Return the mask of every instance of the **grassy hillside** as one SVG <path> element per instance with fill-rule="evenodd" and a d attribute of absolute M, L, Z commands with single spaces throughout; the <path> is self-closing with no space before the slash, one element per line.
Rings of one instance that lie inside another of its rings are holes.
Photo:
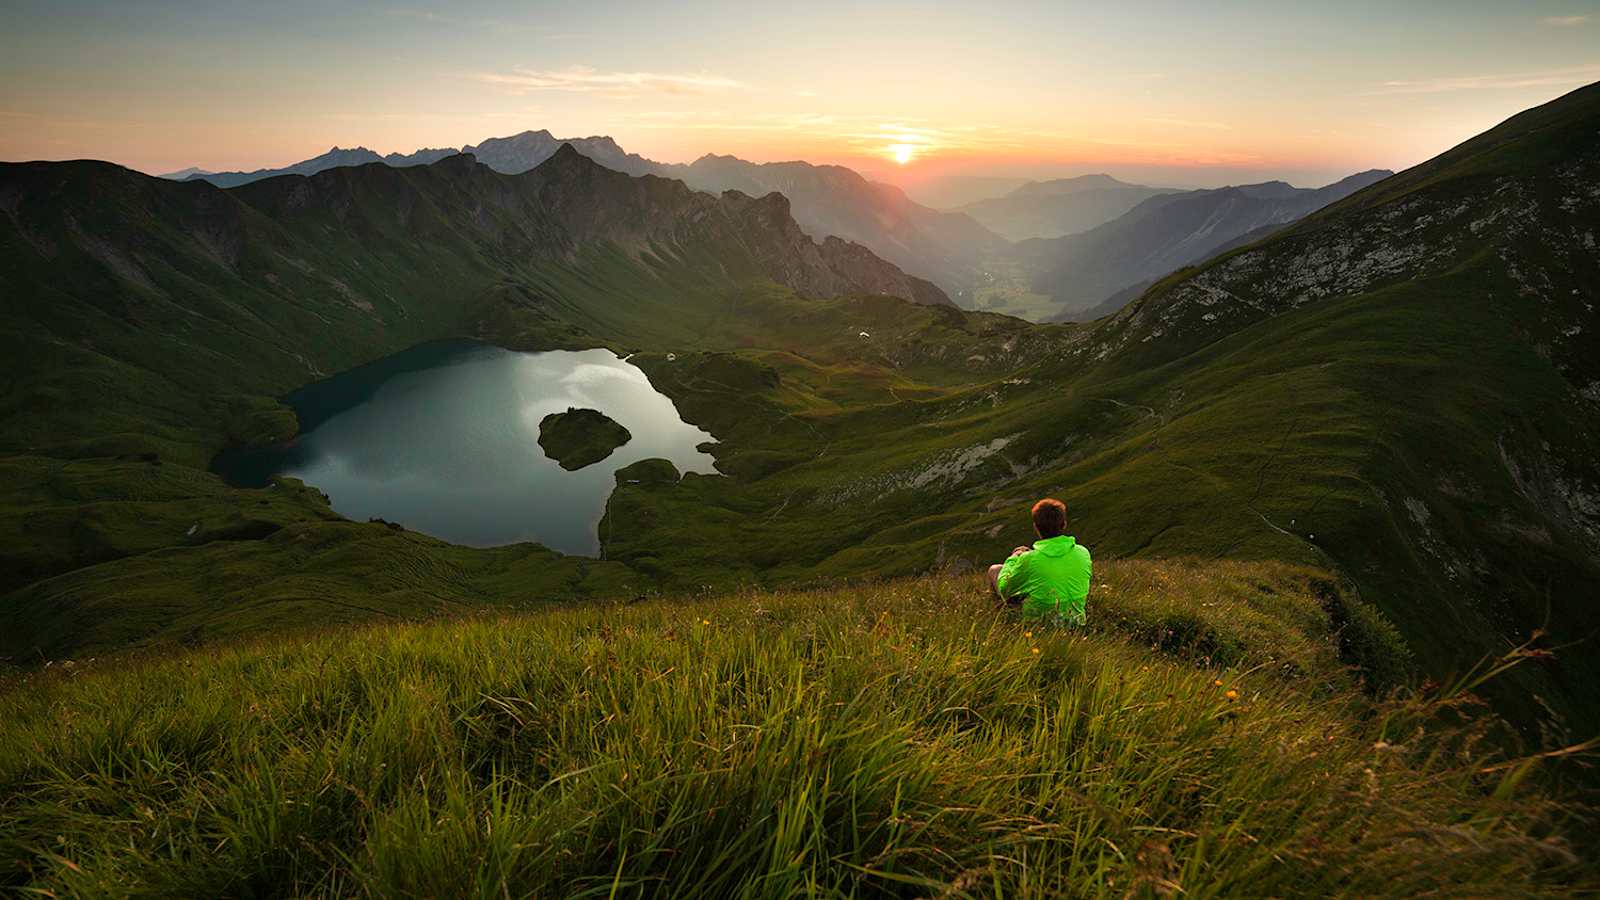
<path fill-rule="evenodd" d="M 1097 576 L 1088 631 L 1034 631 L 988 608 L 975 578 L 931 578 L 790 594 L 747 591 L 685 603 L 655 601 L 422 624 L 370 626 L 105 664 L 91 661 L 27 675 L 0 702 L 0 886 L 49 894 L 544 896 L 879 894 L 895 896 L 1563 894 L 1595 885 L 1571 839 L 1585 827 L 1573 806 L 1558 806 L 1528 777 L 1548 764 L 1486 757 L 1464 696 L 1370 704 L 1340 665 L 1326 606 L 1327 575 L 1281 564 L 1104 564 Z"/>
<path fill-rule="evenodd" d="M 1328 554 L 1401 627 L 1429 670 L 1461 665 L 1463 656 L 1518 642 L 1541 627 L 1578 644 L 1535 683 L 1507 682 L 1505 708 L 1588 734 L 1600 727 L 1593 691 L 1593 641 L 1600 619 L 1591 599 L 1600 585 L 1600 388 L 1600 258 L 1594 236 L 1600 226 L 1599 84 L 1531 110 L 1423 165 L 1379 184 L 1265 241 L 1164 281 L 1120 315 L 1100 325 L 1081 352 L 1106 359 L 1134 383 L 1161 384 L 1188 405 L 1210 396 L 1278 398 L 1277 438 L 1264 428 L 1253 437 L 1298 467 L 1308 441 L 1346 455 L 1352 465 L 1308 481 L 1301 472 L 1279 481 L 1274 463 L 1251 494 L 1265 524 Z M 1543 703 L 1559 697 L 1555 716 L 1525 708 L 1530 691 Z M 1320 385 L 1326 406 L 1301 391 L 1307 382 Z"/>

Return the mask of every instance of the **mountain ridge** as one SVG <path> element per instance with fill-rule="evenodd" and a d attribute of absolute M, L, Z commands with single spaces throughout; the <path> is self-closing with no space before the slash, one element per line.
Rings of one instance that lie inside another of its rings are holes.
<path fill-rule="evenodd" d="M 1035 266 L 1031 286 L 1064 307 L 1059 315 L 1069 316 L 1090 309 L 1109 313 L 1103 302 L 1133 285 L 1154 280 L 1176 270 L 1204 260 L 1245 235 L 1299 219 L 1393 173 L 1369 169 L 1317 189 L 1298 189 L 1279 181 L 1155 195 L 1142 200 L 1122 216 L 1090 230 L 1060 238 L 1022 241 L 1015 252 Z"/>
<path fill-rule="evenodd" d="M 1091 229 L 1119 217 L 1149 198 L 1177 192 L 1171 189 L 1125 183 L 1102 173 L 1055 180 L 1029 182 L 1001 197 L 982 200 L 956 208 L 1007 239 L 1014 241 L 1058 237 Z"/>
<path fill-rule="evenodd" d="M 820 241 L 831 235 L 860 244 L 907 271 L 935 282 L 947 295 L 967 292 L 981 280 L 981 255 L 1004 248 L 1008 243 L 963 214 L 939 212 L 911 201 L 899 188 L 870 181 L 847 167 L 803 162 L 752 163 L 734 156 L 708 153 L 688 165 L 660 163 L 626 151 L 607 135 L 560 140 L 541 128 L 465 146 L 460 150 L 502 174 L 519 174 L 545 162 L 564 143 L 606 167 L 634 176 L 649 175 L 680 179 L 695 189 L 715 194 L 734 189 L 756 197 L 777 191 L 789 197 L 792 214 L 808 234 Z M 333 149 L 320 156 L 281 168 L 251 172 L 197 173 L 188 177 L 226 187 L 235 187 L 284 174 L 312 174 L 337 166 L 376 163 L 403 166 L 431 164 L 455 151 L 427 150 L 382 156 L 365 148 Z"/>

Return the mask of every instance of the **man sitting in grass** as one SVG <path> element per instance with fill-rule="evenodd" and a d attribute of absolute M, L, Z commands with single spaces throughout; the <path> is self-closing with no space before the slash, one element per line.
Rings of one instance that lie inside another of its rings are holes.
<path fill-rule="evenodd" d="M 1066 507 L 1061 501 L 1046 497 L 1032 506 L 1032 520 L 1039 539 L 1030 547 L 1017 547 L 1005 563 L 991 566 L 989 570 L 990 587 L 996 600 L 1009 605 L 1019 605 L 1023 616 L 1054 619 L 1064 624 L 1082 625 L 1086 622 L 1085 605 L 1091 579 L 1091 557 L 1088 549 L 1077 543 L 1074 537 L 1066 534 Z"/>

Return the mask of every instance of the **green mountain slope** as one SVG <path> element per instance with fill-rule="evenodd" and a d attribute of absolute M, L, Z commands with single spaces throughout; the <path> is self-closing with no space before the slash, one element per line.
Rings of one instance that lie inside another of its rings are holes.
<path fill-rule="evenodd" d="M 92 661 L 29 676 L 0 700 L 0 889 L 57 895 L 290 896 L 802 895 L 972 896 L 1151 895 L 1562 895 L 1594 888 L 1581 819 L 1527 776 L 1538 761 L 1499 760 L 1476 746 L 1478 728 L 1419 729 L 1447 715 L 1460 697 L 1371 705 L 1337 661 L 1320 572 L 1276 564 L 1103 564 L 1095 623 L 1088 632 L 1034 631 L 996 614 L 974 596 L 975 579 L 931 578 L 797 594 L 750 592 L 689 603 L 590 604 L 558 611 L 429 624 L 349 629 L 138 660 Z"/>
<path fill-rule="evenodd" d="M 1469 648 L 1486 651 L 1542 627 L 1572 639 L 1588 640 L 1600 623 L 1591 599 L 1600 585 L 1600 343 L 1595 305 L 1600 299 L 1600 128 L 1600 87 L 1589 87 L 1517 117 L 1433 161 L 1374 187 L 1261 243 L 1164 282 L 1099 330 L 1081 352 L 1107 358 L 1128 373 L 1164 372 L 1188 403 L 1204 402 L 1190 384 L 1225 380 L 1230 395 L 1253 390 L 1280 403 L 1280 439 L 1287 448 L 1303 441 L 1347 447 L 1353 466 L 1339 477 L 1282 486 L 1289 495 L 1274 499 L 1280 474 L 1267 467 L 1254 504 L 1265 522 L 1330 554 L 1397 621 L 1433 669 Z M 1593 728 L 1592 652 L 1580 649 L 1544 673 L 1584 710 L 1581 721 Z M 1295 383 L 1321 382 L 1352 418 L 1336 430 Z"/>

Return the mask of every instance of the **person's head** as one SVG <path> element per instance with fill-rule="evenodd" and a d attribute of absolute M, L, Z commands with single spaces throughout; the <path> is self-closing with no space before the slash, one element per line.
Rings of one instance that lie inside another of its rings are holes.
<path fill-rule="evenodd" d="M 1066 508 L 1064 503 L 1054 498 L 1044 498 L 1035 503 L 1031 511 L 1034 527 L 1039 537 L 1043 539 L 1052 538 L 1064 534 L 1066 529 Z"/>

